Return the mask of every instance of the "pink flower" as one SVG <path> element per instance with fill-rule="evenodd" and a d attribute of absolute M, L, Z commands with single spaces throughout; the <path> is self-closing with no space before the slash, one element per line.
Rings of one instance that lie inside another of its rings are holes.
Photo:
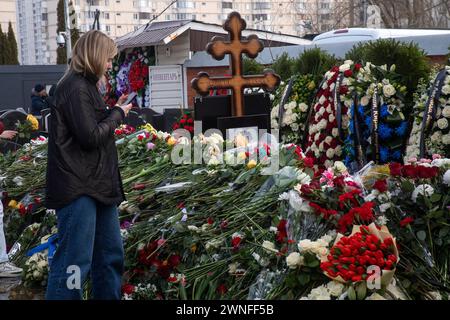
<path fill-rule="evenodd" d="M 437 154 L 433 154 L 432 157 L 433 160 L 440 159 L 442 158 L 441 155 Z"/>
<path fill-rule="evenodd" d="M 335 186 L 334 185 L 333 181 L 334 179 L 334 173 L 332 169 L 330 168 L 327 169 L 327 170 L 322 173 L 322 177 L 320 179 L 320 183 L 328 182 L 327 183 L 327 185 L 331 187 Z"/>
<path fill-rule="evenodd" d="M 153 150 L 155 146 L 155 144 L 151 142 L 149 142 L 146 144 L 147 150 Z"/>

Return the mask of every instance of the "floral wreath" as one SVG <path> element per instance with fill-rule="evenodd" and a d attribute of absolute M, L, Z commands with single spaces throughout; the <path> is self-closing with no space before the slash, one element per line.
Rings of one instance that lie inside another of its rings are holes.
<path fill-rule="evenodd" d="M 414 107 L 414 120 L 412 129 L 407 146 L 406 151 L 405 162 L 412 158 L 430 158 L 434 154 L 440 154 L 445 157 L 450 157 L 450 132 L 449 128 L 450 114 L 450 66 L 446 66 L 443 70 L 434 74 L 429 84 L 424 83 L 420 84 L 416 95 L 417 101 Z"/>
<path fill-rule="evenodd" d="M 409 109 L 405 108 L 404 99 L 406 92 L 406 87 L 396 82 L 395 64 L 388 70 L 386 65 L 379 67 L 367 62 L 365 67 L 361 69 L 358 75 L 357 87 L 350 112 L 350 123 L 344 149 L 345 163 L 352 171 L 360 170 L 370 159 L 378 163 L 386 163 L 392 161 L 401 161 L 404 143 L 408 128 Z"/>
<path fill-rule="evenodd" d="M 133 92 L 137 92 L 139 99 L 144 99 L 143 106 L 148 107 L 150 94 L 148 66 L 154 66 L 154 57 L 151 51 L 150 47 L 137 47 L 127 54 L 125 53 L 121 54 L 113 63 L 113 67 L 109 74 L 112 95 L 118 97 L 124 93 Z"/>
<path fill-rule="evenodd" d="M 280 105 L 285 94 L 285 90 L 289 84 L 283 83 L 281 85 L 276 92 L 272 110 L 271 111 L 271 125 L 272 129 L 280 129 L 281 141 L 286 144 L 291 143 L 299 144 L 304 136 L 306 125 L 305 125 L 310 105 L 316 86 L 313 76 L 308 74 L 309 75 L 297 75 L 291 78 L 292 84 L 292 89 L 283 106 L 280 111 Z"/>

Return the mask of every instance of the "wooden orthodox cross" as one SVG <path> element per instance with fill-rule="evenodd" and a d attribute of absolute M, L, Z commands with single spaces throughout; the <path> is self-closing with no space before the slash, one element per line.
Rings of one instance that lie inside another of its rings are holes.
<path fill-rule="evenodd" d="M 222 60 L 226 54 L 230 54 L 232 75 L 231 77 L 211 77 L 205 72 L 198 73 L 197 77 L 192 80 L 192 87 L 200 94 L 204 96 L 208 94 L 210 88 L 223 88 L 232 89 L 232 108 L 233 116 L 243 116 L 244 95 L 243 92 L 244 88 L 255 87 L 262 87 L 272 92 L 280 83 L 280 77 L 270 70 L 265 70 L 264 75 L 244 76 L 242 73 L 242 53 L 245 53 L 248 57 L 253 59 L 257 57 L 258 53 L 262 51 L 264 46 L 261 40 L 255 35 L 251 35 L 245 40 L 241 39 L 241 33 L 246 27 L 246 22 L 243 20 L 238 12 L 231 12 L 223 26 L 225 30 L 229 32 L 230 41 L 226 41 L 221 37 L 217 36 L 213 37 L 211 42 L 207 44 L 206 51 L 210 54 L 217 60 Z"/>

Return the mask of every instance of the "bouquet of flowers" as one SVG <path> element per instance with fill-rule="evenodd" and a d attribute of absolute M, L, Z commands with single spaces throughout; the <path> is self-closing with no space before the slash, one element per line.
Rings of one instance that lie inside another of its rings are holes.
<path fill-rule="evenodd" d="M 321 263 L 321 268 L 327 276 L 336 281 L 344 283 L 354 283 L 369 280 L 370 276 L 373 272 L 368 271 L 382 270 L 378 274 L 380 283 L 379 290 L 382 286 L 386 287 L 392 279 L 399 259 L 395 240 L 386 227 L 381 227 L 377 228 L 374 223 L 368 226 L 353 225 L 353 230 L 348 238 L 339 233 L 331 249 L 329 254 Z"/>
<path fill-rule="evenodd" d="M 32 115 L 28 114 L 26 119 L 22 124 L 19 120 L 16 125 L 16 130 L 18 131 L 18 135 L 17 136 L 19 139 L 30 140 L 32 131 L 33 132 L 39 130 L 39 123 L 37 119 Z"/>
<path fill-rule="evenodd" d="M 280 104 L 287 84 L 283 83 L 277 90 L 273 104 L 274 106 L 271 111 L 271 127 L 274 129 L 279 129 L 281 134 L 281 141 L 284 143 L 290 143 L 301 144 L 304 134 L 306 120 L 308 115 L 309 107 L 311 103 L 316 86 L 313 75 L 298 75 L 293 77 L 292 81 L 293 81 L 291 92 L 280 113 Z M 281 116 L 281 129 L 280 126 L 280 114 Z"/>
<path fill-rule="evenodd" d="M 414 120 L 412 129 L 407 146 L 406 151 L 405 162 L 412 158 L 424 157 L 429 158 L 434 154 L 439 154 L 445 157 L 450 157 L 450 128 L 449 124 L 450 118 L 450 66 L 447 66 L 439 72 L 435 73 L 431 81 L 428 85 L 424 83 L 421 84 L 416 95 L 416 103 L 414 109 Z M 423 151 L 421 155 L 421 147 Z"/>

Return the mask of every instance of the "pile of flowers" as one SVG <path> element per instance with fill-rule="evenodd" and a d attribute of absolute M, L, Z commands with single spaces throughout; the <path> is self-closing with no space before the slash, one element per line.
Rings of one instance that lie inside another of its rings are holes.
<path fill-rule="evenodd" d="M 450 66 L 446 66 L 442 71 L 433 74 L 430 84 L 423 83 L 418 89 L 416 96 L 416 103 L 414 109 L 414 119 L 411 134 L 407 146 L 405 160 L 420 157 L 420 145 L 423 134 L 425 153 L 421 156 L 429 158 L 434 154 L 439 154 L 446 157 L 450 157 L 450 128 L 449 124 L 450 118 Z M 424 129 L 423 127 L 424 115 L 430 121 Z M 428 116 L 427 114 L 431 108 L 432 113 Z M 435 81 L 438 80 L 439 84 Z"/>
<path fill-rule="evenodd" d="M 284 143 L 290 143 L 301 144 L 305 130 L 305 126 L 308 116 L 309 107 L 312 101 L 312 100 L 316 86 L 313 75 L 299 75 L 295 77 L 294 75 L 291 92 L 280 113 L 280 103 L 287 85 L 284 81 L 277 90 L 275 96 L 273 103 L 273 107 L 271 111 L 271 125 L 272 129 L 279 129 L 281 141 Z M 280 114 L 282 118 L 280 123 Z"/>

